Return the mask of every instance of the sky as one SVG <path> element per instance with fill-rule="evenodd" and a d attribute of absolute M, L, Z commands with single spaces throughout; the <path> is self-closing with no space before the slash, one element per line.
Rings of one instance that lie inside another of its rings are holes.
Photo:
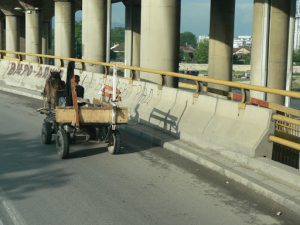
<path fill-rule="evenodd" d="M 210 17 L 209 19 L 210 9 L 210 0 L 181 0 L 181 32 L 188 31 L 192 32 L 196 35 L 208 35 L 209 31 L 209 25 Z M 252 22 L 253 4 L 253 0 L 236 0 L 235 21 L 235 35 L 251 35 L 252 31 Z M 125 9 L 123 3 L 117 3 L 113 4 L 112 11 L 112 22 L 113 26 L 124 26 L 125 22 Z M 80 19 L 82 13 L 77 13 L 76 19 Z"/>

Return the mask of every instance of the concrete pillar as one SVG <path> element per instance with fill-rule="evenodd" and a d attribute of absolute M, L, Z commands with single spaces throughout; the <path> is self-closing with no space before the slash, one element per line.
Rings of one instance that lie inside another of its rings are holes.
<path fill-rule="evenodd" d="M 126 4 L 125 26 L 125 64 L 127 65 L 139 67 L 140 65 L 140 37 L 141 15 L 141 6 L 137 4 L 128 4 L 127 6 Z M 125 70 L 125 77 L 130 77 L 131 75 L 129 70 Z M 136 78 L 139 78 L 139 73 L 135 73 Z"/>
<path fill-rule="evenodd" d="M 106 19 L 107 19 L 106 15 L 107 8 L 106 4 L 106 0 L 83 0 L 82 3 L 82 58 L 89 60 L 94 60 L 104 62 L 106 61 Z M 102 72 L 103 68 L 96 66 L 91 66 L 85 65 L 87 66 L 87 70 L 95 72 Z"/>
<path fill-rule="evenodd" d="M 157 0 L 142 0 L 141 25 L 141 47 L 140 66 L 145 67 L 169 71 L 178 71 L 179 57 L 179 48 L 180 26 L 180 12 L 181 0 L 169 0 L 165 1 Z M 161 82 L 161 76 L 147 73 L 141 73 L 141 79 L 160 84 Z M 166 86 L 173 87 L 178 87 L 178 79 L 170 77 L 166 77 L 164 80 Z"/>
<path fill-rule="evenodd" d="M 42 54 L 49 54 L 51 34 L 51 22 L 49 21 L 43 21 L 42 26 L 42 40 L 41 47 L 42 45 L 41 50 Z"/>
<path fill-rule="evenodd" d="M 210 29 L 209 50 L 209 54 L 208 77 L 216 79 L 230 81 L 232 80 L 232 62 L 233 44 L 234 32 L 235 4 L 235 0 L 211 0 L 211 6 Z M 221 90 L 228 91 L 228 87 L 216 85 L 210 85 L 210 87 Z"/>
<path fill-rule="evenodd" d="M 49 21 L 43 21 L 42 23 L 42 27 L 41 32 L 42 32 L 41 49 L 41 53 L 45 55 L 49 55 L 50 53 L 50 48 L 51 30 L 51 22 Z M 44 63 L 48 64 L 49 63 L 49 59 L 44 59 Z"/>
<path fill-rule="evenodd" d="M 26 50 L 26 35 L 25 20 L 25 16 L 19 16 L 18 18 L 19 34 L 19 51 L 21 52 L 25 52 Z"/>
<path fill-rule="evenodd" d="M 25 30 L 26 36 L 25 34 L 26 40 L 26 52 L 28 53 L 32 53 L 37 54 L 41 53 L 41 30 L 40 11 L 38 10 L 33 10 L 27 9 L 25 12 Z M 38 62 L 38 58 L 37 57 L 33 57 L 28 56 L 26 59 L 31 61 Z"/>
<path fill-rule="evenodd" d="M 5 19 L 6 21 L 6 50 L 11 51 L 19 51 L 19 36 L 18 21 L 18 17 L 14 15 L 6 15 Z"/>
<path fill-rule="evenodd" d="M 266 86 L 266 82 L 268 67 L 267 69 L 268 61 L 268 55 L 269 33 L 269 11 L 270 9 L 269 0 L 254 0 L 253 23 L 252 45 L 251 56 L 251 77 L 250 77 L 252 85 L 262 86 Z M 252 91 L 251 90 L 250 95 L 252 98 L 256 98 L 262 100 L 266 99 L 265 93 Z"/>
<path fill-rule="evenodd" d="M 284 89 L 286 84 L 287 64 L 288 47 L 289 33 L 290 9 L 290 0 L 277 0 L 271 2 L 270 23 L 269 53 L 268 71 L 267 86 L 271 88 Z M 280 104 L 284 104 L 284 97 L 275 95 L 267 94 L 267 101 Z"/>
<path fill-rule="evenodd" d="M 5 33 L 4 31 L 5 27 L 5 23 L 4 25 L 5 21 L 4 18 L 0 17 L 0 49 L 3 50 L 5 49 Z"/>
<path fill-rule="evenodd" d="M 75 27 L 74 4 L 72 0 L 55 0 L 55 54 L 56 56 L 69 57 L 74 57 L 75 31 Z"/>

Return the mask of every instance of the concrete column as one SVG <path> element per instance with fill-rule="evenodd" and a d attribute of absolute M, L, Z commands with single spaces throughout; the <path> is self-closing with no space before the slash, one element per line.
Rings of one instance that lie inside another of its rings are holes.
<path fill-rule="evenodd" d="M 19 16 L 18 18 L 19 34 L 19 51 L 21 52 L 25 52 L 26 50 L 26 36 L 25 38 L 26 34 L 25 21 L 25 16 Z"/>
<path fill-rule="evenodd" d="M 42 46 L 41 50 L 42 54 L 49 54 L 49 49 L 51 34 L 51 22 L 49 21 L 43 21 L 42 26 L 42 41 L 41 46 Z"/>
<path fill-rule="evenodd" d="M 0 49 L 3 50 L 5 49 L 5 43 L 4 45 L 5 41 L 4 43 L 5 39 L 5 33 L 4 31 L 5 27 L 5 23 L 4 25 L 5 21 L 3 17 L 2 19 L 0 16 Z"/>
<path fill-rule="evenodd" d="M 55 0 L 55 48 L 54 46 L 56 56 L 71 57 L 75 56 L 74 55 L 75 33 L 75 27 L 74 4 L 72 0 L 60 0 L 62 1 Z"/>
<path fill-rule="evenodd" d="M 127 65 L 140 67 L 140 37 L 141 15 L 141 7 L 140 5 L 132 4 L 128 4 L 126 7 L 125 24 L 125 64 Z M 125 77 L 130 77 L 131 75 L 129 70 L 125 70 Z M 139 78 L 139 73 L 135 73 L 136 78 Z"/>
<path fill-rule="evenodd" d="M 180 26 L 180 12 L 181 0 L 170 0 L 166 1 L 156 0 L 142 0 L 141 25 L 141 50 L 140 63 L 141 67 L 153 68 L 168 71 L 178 71 L 179 57 L 179 48 Z M 147 73 L 141 73 L 141 79 L 160 84 L 161 82 L 161 76 Z M 170 77 L 165 77 L 165 85 L 171 87 L 178 87 L 178 79 Z"/>
<path fill-rule="evenodd" d="M 89 60 L 94 60 L 104 62 L 106 61 L 106 18 L 107 20 L 106 14 L 107 8 L 106 4 L 106 0 L 83 0 L 82 3 L 82 48 L 83 54 L 82 58 Z M 103 72 L 102 68 L 98 66 L 87 66 L 87 70 L 95 72 Z"/>
<path fill-rule="evenodd" d="M 25 11 L 25 29 L 26 35 L 25 33 L 26 41 L 26 52 L 28 53 L 32 53 L 37 54 L 41 53 L 41 34 L 40 29 L 41 31 L 40 11 L 38 10 L 29 10 L 29 9 Z M 38 58 L 36 57 L 32 57 L 28 56 L 27 59 L 31 61 L 38 62 Z"/>
<path fill-rule="evenodd" d="M 5 20 L 6 18 L 6 50 L 11 51 L 19 51 L 19 36 L 18 21 L 18 17 L 14 15 L 6 15 Z"/>
<path fill-rule="evenodd" d="M 232 62 L 233 44 L 234 32 L 235 4 L 235 0 L 211 0 L 211 6 L 210 29 L 209 50 L 209 54 L 208 77 L 216 79 L 230 81 L 232 80 Z M 226 91 L 228 90 L 228 87 L 216 85 L 210 85 L 210 87 Z"/>
<path fill-rule="evenodd" d="M 290 11 L 290 0 L 277 0 L 271 2 L 270 27 L 269 50 L 268 77 L 267 82 L 267 86 L 271 88 L 284 89 L 286 84 L 287 64 L 288 47 L 289 33 Z M 284 97 L 275 95 L 267 94 L 267 101 L 280 104 L 284 104 Z"/>
<path fill-rule="evenodd" d="M 269 0 L 254 0 L 253 24 L 252 44 L 251 57 L 251 77 L 250 77 L 252 85 L 262 86 L 266 86 L 267 71 L 268 57 L 269 32 L 269 11 L 270 9 Z M 265 93 L 252 91 L 250 93 L 250 97 L 262 100 L 266 99 Z"/>
<path fill-rule="evenodd" d="M 51 30 L 51 22 L 49 21 L 43 21 L 42 24 L 42 30 L 41 28 L 42 35 L 41 46 L 41 50 L 42 54 L 49 55 L 50 53 L 50 48 Z M 44 63 L 48 64 L 49 63 L 49 59 L 44 59 Z"/>

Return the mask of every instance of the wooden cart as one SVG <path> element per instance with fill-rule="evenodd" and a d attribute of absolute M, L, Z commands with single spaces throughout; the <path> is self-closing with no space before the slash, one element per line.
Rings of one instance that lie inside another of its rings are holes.
<path fill-rule="evenodd" d="M 70 144 L 74 144 L 78 142 L 87 141 L 101 144 L 105 143 L 108 150 L 111 154 L 116 154 L 120 153 L 120 137 L 118 129 L 118 126 L 128 122 L 128 109 L 110 106 L 100 107 L 92 106 L 94 107 L 83 107 L 79 109 L 79 116 L 80 126 L 76 126 L 76 110 L 72 107 L 58 107 L 53 111 L 42 109 L 38 110 L 42 113 L 47 115 L 42 126 L 41 139 L 43 144 L 51 144 L 53 135 L 55 137 L 56 147 L 58 155 L 62 159 L 67 158 L 70 150 Z"/>

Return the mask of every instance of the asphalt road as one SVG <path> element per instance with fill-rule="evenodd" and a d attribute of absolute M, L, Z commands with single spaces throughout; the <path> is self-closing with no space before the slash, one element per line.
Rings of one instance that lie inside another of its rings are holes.
<path fill-rule="evenodd" d="M 0 220 L 0 225 L 94 225 L 144 225 L 148 224 L 163 225 L 247 225 L 300 224 L 299 219 L 289 211 L 257 194 L 250 191 L 242 186 L 162 148 L 151 145 L 137 137 L 132 137 L 122 131 L 122 155 L 111 155 L 103 149 L 84 145 L 74 146 L 69 160 L 59 160 L 55 152 L 55 145 L 44 146 L 40 142 L 40 131 L 43 117 L 34 111 L 40 106 L 40 102 L 19 96 L 11 95 L 0 92 Z M 281 215 L 276 215 L 279 210 Z"/>

